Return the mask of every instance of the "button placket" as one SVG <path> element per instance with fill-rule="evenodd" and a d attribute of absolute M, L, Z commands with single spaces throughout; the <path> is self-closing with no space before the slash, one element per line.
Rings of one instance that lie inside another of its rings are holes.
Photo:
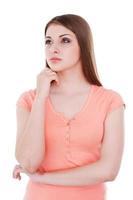
<path fill-rule="evenodd" d="M 70 121 L 69 119 L 66 124 L 67 128 L 66 135 L 65 134 L 66 144 L 66 157 L 67 161 L 71 162 L 72 164 L 76 164 L 71 161 L 71 155 L 70 142 L 70 135 L 71 125 L 71 121 L 76 119 L 74 118 L 73 117 Z"/>

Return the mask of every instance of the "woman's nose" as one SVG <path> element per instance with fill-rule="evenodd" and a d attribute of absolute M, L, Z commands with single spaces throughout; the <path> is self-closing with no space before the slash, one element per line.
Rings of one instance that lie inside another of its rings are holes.
<path fill-rule="evenodd" d="M 51 52 L 55 53 L 59 53 L 60 52 L 59 47 L 55 44 L 53 44 L 50 49 L 51 51 Z"/>

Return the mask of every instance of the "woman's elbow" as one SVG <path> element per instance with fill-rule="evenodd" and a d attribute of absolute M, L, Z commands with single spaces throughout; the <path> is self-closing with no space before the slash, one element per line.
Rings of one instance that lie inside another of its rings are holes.
<path fill-rule="evenodd" d="M 30 162 L 31 161 L 27 159 L 27 160 L 18 159 L 18 157 L 16 157 L 16 159 L 21 166 L 26 172 L 31 173 L 35 173 L 39 167 L 41 163 L 41 162 L 36 163 L 36 165 L 34 162 L 34 164 Z"/>
<path fill-rule="evenodd" d="M 118 171 L 112 170 L 108 170 L 106 177 L 106 180 L 109 181 L 114 181 L 116 178 L 118 174 Z"/>
<path fill-rule="evenodd" d="M 33 163 L 26 166 L 25 164 L 24 167 L 25 168 L 27 172 L 32 173 L 36 173 L 41 165 L 42 162 L 37 162 L 39 163 L 34 163 L 33 165 Z"/>

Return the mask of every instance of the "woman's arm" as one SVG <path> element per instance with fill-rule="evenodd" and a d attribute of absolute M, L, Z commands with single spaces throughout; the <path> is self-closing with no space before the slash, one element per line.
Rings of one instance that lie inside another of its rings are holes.
<path fill-rule="evenodd" d="M 15 155 L 17 160 L 24 169 L 32 173 L 35 172 L 44 157 L 45 150 L 44 137 L 44 131 L 45 111 L 45 107 L 44 105 L 46 100 L 44 96 L 36 96 L 34 102 L 33 101 L 31 112 L 30 112 L 23 108 L 18 106 L 16 111 L 17 117 L 17 137 L 16 142 Z"/>
<path fill-rule="evenodd" d="M 110 113 L 106 119 L 105 124 L 104 136 L 103 141 L 101 152 L 101 159 L 94 163 L 84 166 L 78 167 L 74 169 L 64 170 L 57 172 L 44 173 L 43 175 L 33 174 L 28 174 L 30 178 L 34 181 L 40 182 L 42 183 L 56 185 L 73 186 L 77 186 L 90 185 L 99 183 L 107 181 L 111 181 L 115 179 L 117 175 L 119 170 L 122 157 L 124 142 L 124 111 L 123 107 L 121 107 Z"/>

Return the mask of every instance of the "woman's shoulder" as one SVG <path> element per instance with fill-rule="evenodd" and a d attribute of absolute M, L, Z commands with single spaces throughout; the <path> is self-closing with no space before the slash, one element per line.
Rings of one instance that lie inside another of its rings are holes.
<path fill-rule="evenodd" d="M 108 88 L 104 86 L 97 86 L 95 85 L 94 87 L 96 92 L 95 93 L 95 98 L 96 96 L 99 101 L 101 98 L 101 102 L 107 105 L 110 109 L 110 111 L 120 106 L 124 105 L 124 109 L 126 106 L 126 105 L 123 98 L 122 94 L 116 90 L 111 88 Z"/>
<path fill-rule="evenodd" d="M 116 90 L 111 88 L 107 88 L 106 86 L 100 86 L 94 85 L 95 90 L 97 93 L 97 94 L 102 95 L 106 96 L 105 95 L 109 97 L 113 97 L 114 96 L 118 97 L 122 97 L 121 93 Z"/>
<path fill-rule="evenodd" d="M 21 106 L 27 108 L 25 109 L 31 110 L 31 106 L 35 98 L 36 94 L 36 88 L 32 88 L 34 89 L 29 89 L 24 91 L 20 93 L 18 97 L 16 102 L 16 106 Z"/>

